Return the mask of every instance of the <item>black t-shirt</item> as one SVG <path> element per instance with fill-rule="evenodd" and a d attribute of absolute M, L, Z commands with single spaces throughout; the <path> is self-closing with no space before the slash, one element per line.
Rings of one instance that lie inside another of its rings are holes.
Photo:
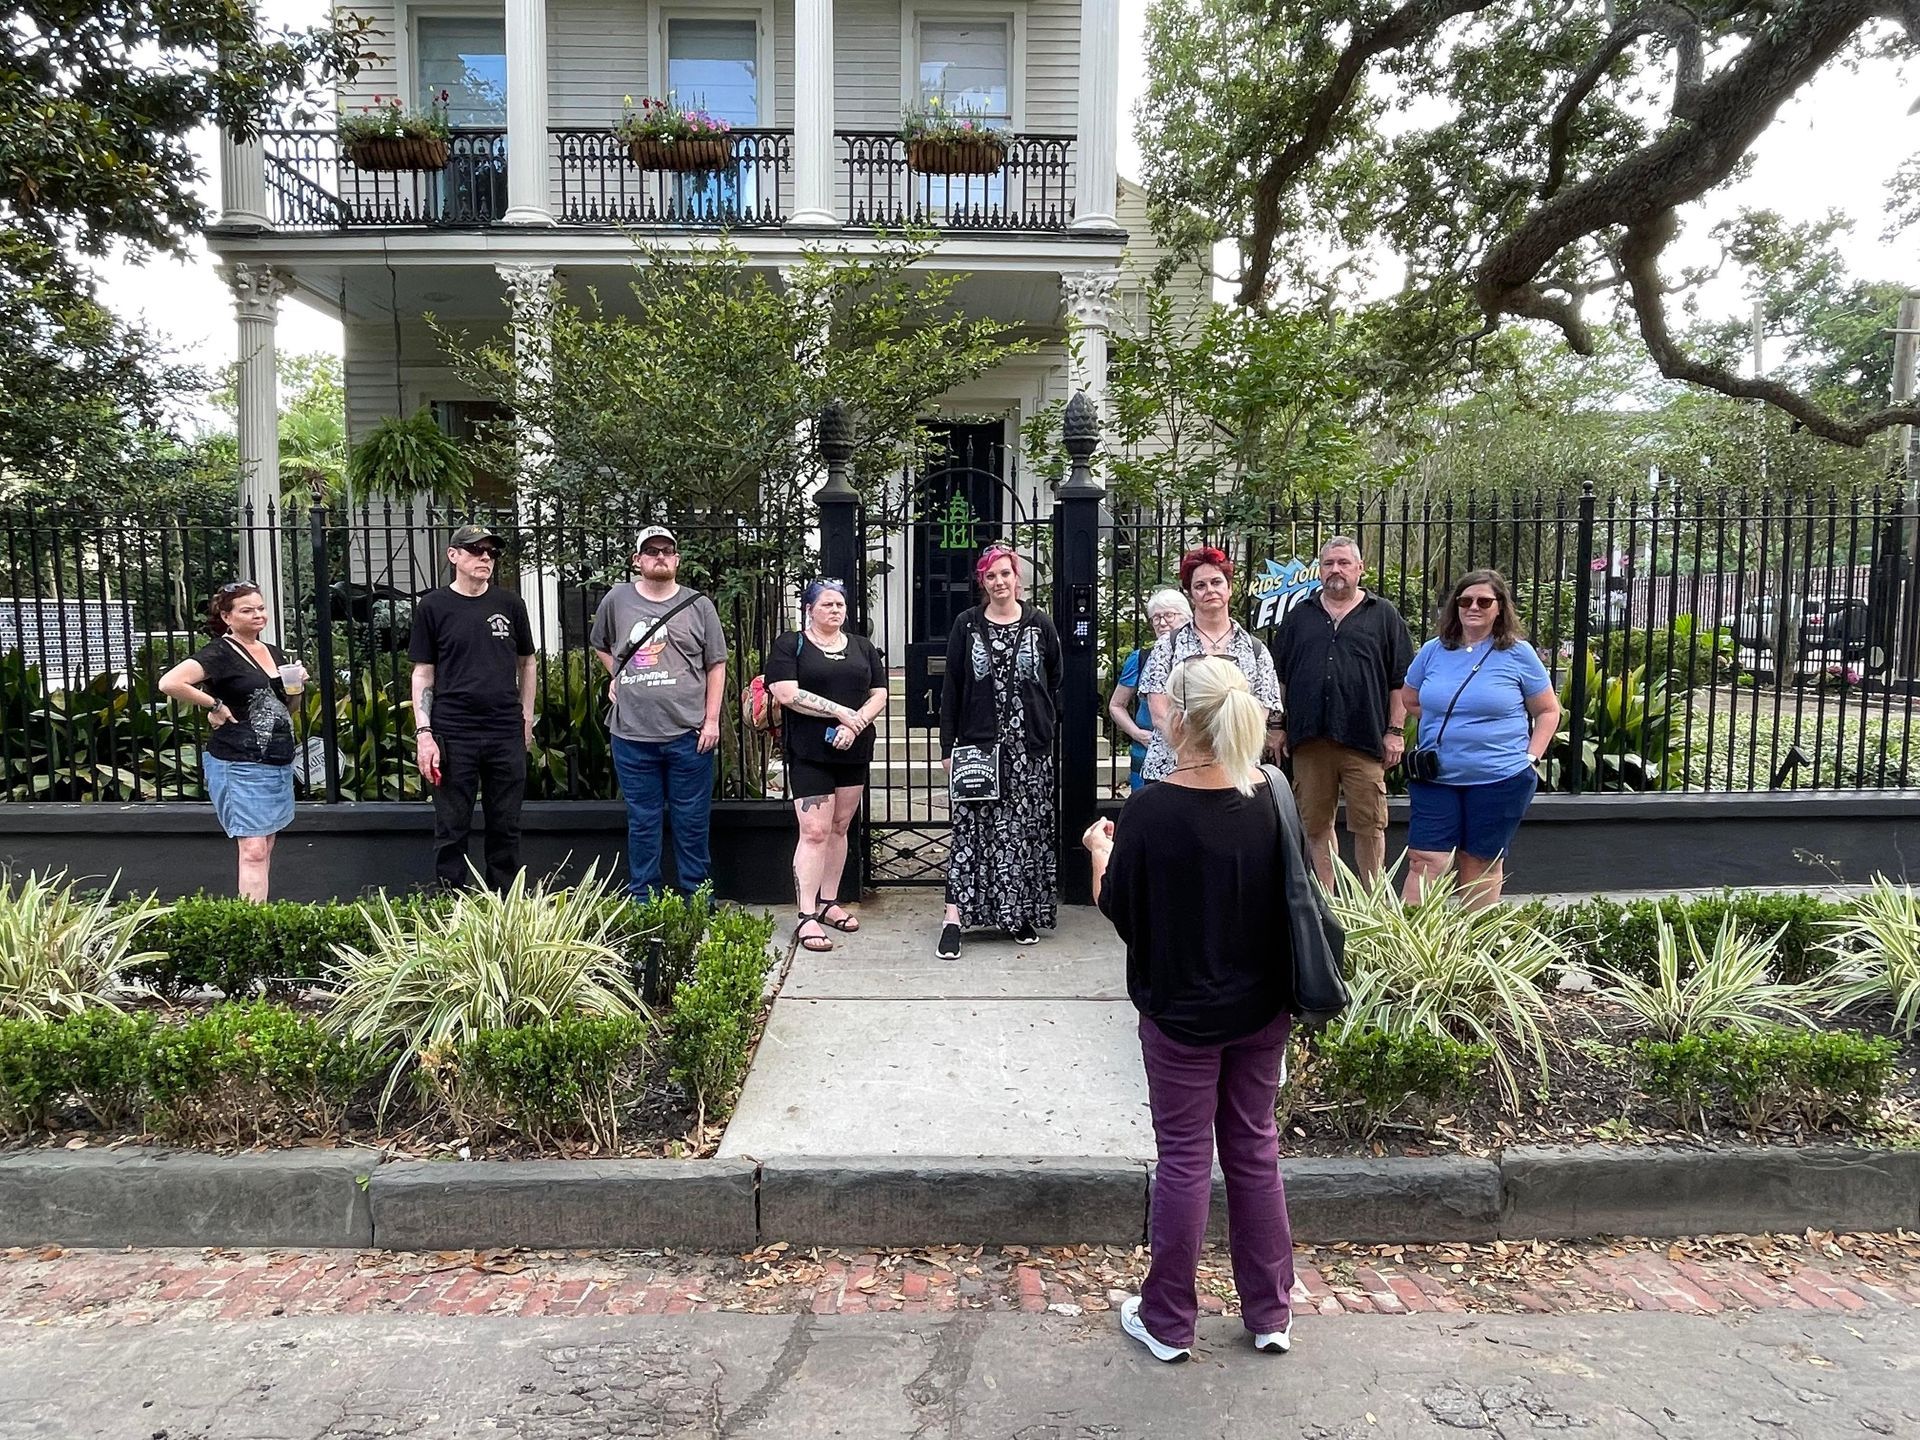
<path fill-rule="evenodd" d="M 518 658 L 532 655 L 535 649 L 526 607 L 518 595 L 491 584 L 482 595 L 470 597 L 444 586 L 421 598 L 414 611 L 408 657 L 415 663 L 435 666 L 430 725 L 435 732 L 471 734 L 518 730 L 523 723 L 518 680 Z"/>
<path fill-rule="evenodd" d="M 201 687 L 227 706 L 233 718 L 211 730 L 207 750 L 218 759 L 230 762 L 287 765 L 293 761 L 295 745 L 290 711 L 278 675 L 267 672 L 233 642 L 220 637 L 191 656 L 205 674 Z M 284 652 L 266 643 L 274 667 L 287 663 Z"/>
<path fill-rule="evenodd" d="M 1288 1007 L 1291 996 L 1290 942 L 1280 872 L 1278 823 L 1264 782 L 1247 798 L 1230 789 L 1199 790 L 1161 781 L 1130 796 L 1119 818 L 1099 904 L 1127 946 L 1127 986 L 1134 1005 L 1173 1039 L 1191 1045 L 1220 1044 L 1259 1031 Z"/>
<path fill-rule="evenodd" d="M 779 681 L 797 681 L 801 689 L 854 710 L 864 705 L 873 690 L 888 686 L 883 655 L 865 637 L 845 631 L 846 647 L 837 653 L 824 651 L 809 638 L 803 643 L 799 631 L 777 636 L 766 659 L 765 676 L 769 685 Z M 826 743 L 826 730 L 838 722 L 790 708 L 781 712 L 782 747 L 789 758 L 818 763 L 870 763 L 875 743 L 875 730 L 869 725 L 844 752 Z"/>
<path fill-rule="evenodd" d="M 1392 602 L 1369 592 L 1336 627 L 1316 594 L 1292 608 L 1269 644 L 1277 677 L 1285 691 L 1286 736 L 1290 745 L 1323 738 L 1381 759 L 1391 693 L 1402 686 L 1414 652 L 1407 626 Z"/>

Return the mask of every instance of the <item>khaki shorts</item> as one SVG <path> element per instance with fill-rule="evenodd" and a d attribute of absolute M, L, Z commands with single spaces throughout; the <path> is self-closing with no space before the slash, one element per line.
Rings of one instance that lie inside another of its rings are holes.
<path fill-rule="evenodd" d="M 1309 834 L 1323 833 L 1333 826 L 1337 802 L 1343 794 L 1347 805 L 1347 829 L 1351 834 L 1384 833 L 1388 825 L 1387 794 L 1384 761 L 1322 738 L 1304 742 L 1292 748 L 1294 791 L 1303 826 Z"/>

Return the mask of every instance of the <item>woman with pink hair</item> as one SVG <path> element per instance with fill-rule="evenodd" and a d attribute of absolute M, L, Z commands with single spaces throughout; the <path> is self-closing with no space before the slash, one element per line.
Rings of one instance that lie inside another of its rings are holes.
<path fill-rule="evenodd" d="M 960 614 L 949 636 L 941 708 L 941 750 L 949 778 L 952 824 L 944 922 L 936 950 L 941 959 L 958 959 L 964 930 L 977 927 L 1002 930 L 1021 946 L 1037 945 L 1040 930 L 1054 928 L 1057 916 L 1056 804 L 1053 747 L 1060 705 L 1061 645 L 1049 615 L 1021 599 L 1020 561 L 1011 547 L 997 542 L 985 549 L 974 568 L 985 602 Z"/>

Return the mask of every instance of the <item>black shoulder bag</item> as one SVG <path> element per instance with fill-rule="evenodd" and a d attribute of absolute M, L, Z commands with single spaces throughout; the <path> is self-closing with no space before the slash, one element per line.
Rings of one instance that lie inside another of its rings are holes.
<path fill-rule="evenodd" d="M 1291 1012 L 1300 1028 L 1313 1031 L 1329 1024 L 1349 1005 L 1350 997 L 1343 975 L 1345 935 L 1312 871 L 1303 828 L 1289 784 L 1278 767 L 1262 765 L 1277 822 L 1276 840 L 1282 893 L 1287 909 L 1293 976 Z"/>
<path fill-rule="evenodd" d="M 1423 743 L 1403 755 L 1403 767 L 1408 778 L 1429 782 L 1437 781 L 1440 767 L 1439 746 L 1456 705 L 1462 694 L 1490 654 L 1493 647 L 1490 641 L 1488 649 L 1472 667 L 1448 704 L 1438 731 L 1430 745 Z"/>
<path fill-rule="evenodd" d="M 986 745 L 958 743 L 952 749 L 949 779 L 950 801 L 959 804 L 998 802 L 1001 798 L 1001 748 L 998 740 Z M 986 639 L 982 611 L 976 610 L 973 622 L 973 634 L 985 647 Z M 1023 606 L 1021 630 L 1029 623 Z M 946 683 L 953 684 L 956 678 L 948 675 Z M 1021 636 L 1015 635 L 1016 650 Z"/>

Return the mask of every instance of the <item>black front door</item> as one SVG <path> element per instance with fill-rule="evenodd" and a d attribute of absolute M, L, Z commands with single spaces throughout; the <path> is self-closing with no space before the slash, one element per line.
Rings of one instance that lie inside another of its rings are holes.
<path fill-rule="evenodd" d="M 983 546 L 1003 534 L 1006 444 L 1004 423 L 934 422 L 927 426 L 932 443 L 920 473 L 913 538 L 912 640 L 920 642 L 944 641 L 956 617 L 975 602 L 974 564 Z"/>

